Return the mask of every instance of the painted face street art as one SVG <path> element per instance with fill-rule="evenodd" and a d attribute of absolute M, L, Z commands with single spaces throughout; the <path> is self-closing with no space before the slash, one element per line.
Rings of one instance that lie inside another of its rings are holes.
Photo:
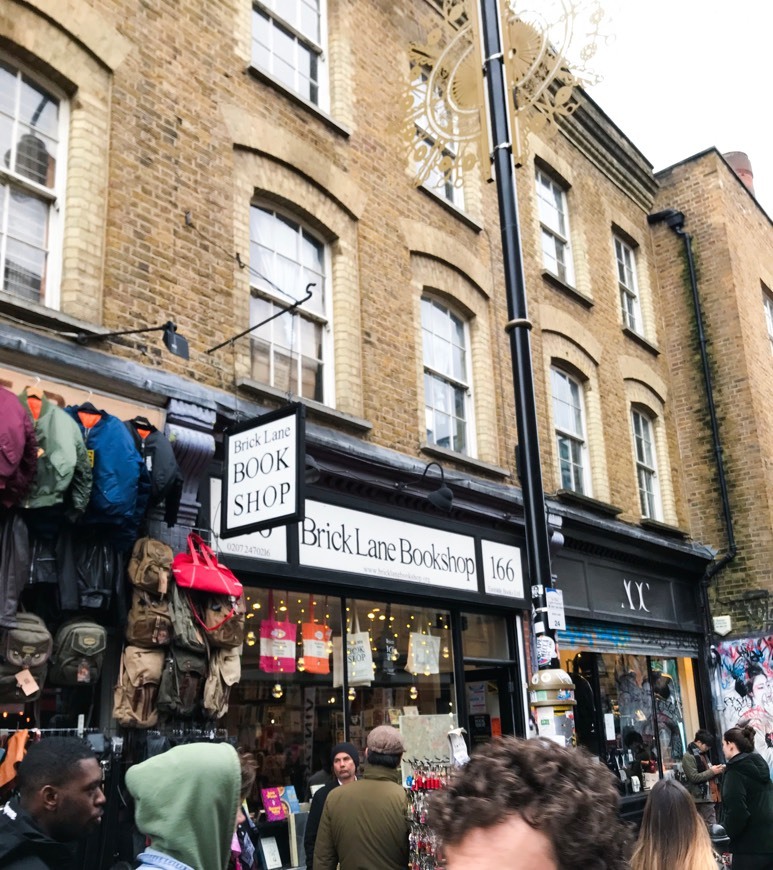
<path fill-rule="evenodd" d="M 740 723 L 751 725 L 755 730 L 755 749 L 767 760 L 773 779 L 773 636 L 724 642 L 716 646 L 720 664 L 716 670 L 715 692 L 722 705 L 719 713 L 723 731 Z"/>

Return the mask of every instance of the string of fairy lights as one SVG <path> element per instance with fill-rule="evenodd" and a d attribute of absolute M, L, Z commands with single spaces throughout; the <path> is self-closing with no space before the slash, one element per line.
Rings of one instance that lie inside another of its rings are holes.
<path fill-rule="evenodd" d="M 344 609 L 350 634 L 357 615 L 367 608 L 361 631 L 367 630 L 373 657 L 374 677 L 379 665 L 379 653 L 385 653 L 378 645 L 387 636 L 392 638 L 388 648 L 390 661 L 397 663 L 400 659 L 401 634 L 403 624 L 406 635 L 402 635 L 402 644 L 407 651 L 407 636 L 411 634 L 427 637 L 432 636 L 433 630 L 440 632 L 439 658 L 448 661 L 451 657 L 449 632 L 450 626 L 448 614 L 435 612 L 426 616 L 401 612 L 409 608 L 396 605 L 380 606 L 366 602 L 355 602 Z M 283 621 L 294 621 L 297 627 L 296 642 L 295 670 L 302 673 L 306 670 L 303 654 L 302 625 L 307 621 L 330 626 L 333 609 L 326 595 L 322 601 L 319 596 L 277 592 L 278 600 L 274 602 L 273 613 L 269 613 L 269 606 L 258 600 L 254 591 L 246 595 L 247 605 L 245 643 L 248 649 L 260 644 L 260 623 L 252 620 L 276 617 Z M 279 700 L 284 694 L 284 687 L 278 680 L 272 688 L 271 696 Z M 408 688 L 408 696 L 413 702 L 419 698 L 419 690 L 415 680 Z M 353 702 L 357 696 L 357 688 L 349 686 L 348 699 Z M 332 636 L 327 642 L 327 654 L 332 655 L 335 648 Z M 332 693 L 327 703 L 336 704 L 337 697 Z M 375 638 L 377 626 L 381 626 L 380 636 Z M 427 670 L 421 675 L 430 677 L 431 671 Z M 290 611 L 295 611 L 294 619 Z M 268 596 L 267 591 L 260 594 Z"/>

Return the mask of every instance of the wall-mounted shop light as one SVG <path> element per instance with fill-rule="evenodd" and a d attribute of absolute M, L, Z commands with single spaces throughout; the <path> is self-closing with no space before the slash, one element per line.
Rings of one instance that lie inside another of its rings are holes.
<path fill-rule="evenodd" d="M 439 470 L 440 474 L 441 484 L 437 489 L 427 494 L 427 500 L 435 507 L 440 510 L 446 511 L 450 511 L 453 501 L 453 493 L 445 482 L 443 467 L 436 461 L 432 461 L 427 464 L 419 478 L 419 484 L 427 475 L 427 473 L 432 466 L 436 466 Z M 405 490 L 409 484 L 401 482 L 396 484 L 396 487 L 401 490 Z"/>
<path fill-rule="evenodd" d="M 177 333 L 177 325 L 171 320 L 163 324 L 156 326 L 137 329 L 125 330 L 101 334 L 83 333 L 58 333 L 64 337 L 73 338 L 77 343 L 85 346 L 91 342 L 100 341 L 119 336 L 147 333 L 154 331 L 163 331 L 163 343 L 172 354 L 180 357 L 185 360 L 189 359 L 189 348 L 187 339 Z"/>
<path fill-rule="evenodd" d="M 321 477 L 321 469 L 318 463 L 313 456 L 306 454 L 305 459 L 305 484 L 313 484 L 318 482 Z"/>

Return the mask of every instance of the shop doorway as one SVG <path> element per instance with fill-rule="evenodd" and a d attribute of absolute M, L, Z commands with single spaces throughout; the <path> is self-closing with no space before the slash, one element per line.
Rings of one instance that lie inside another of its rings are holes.
<path fill-rule="evenodd" d="M 465 700 L 468 725 L 470 748 L 474 750 L 476 746 L 485 743 L 498 736 L 515 734 L 514 695 L 515 684 L 513 666 L 509 664 L 478 664 L 466 661 L 464 673 L 465 685 Z"/>

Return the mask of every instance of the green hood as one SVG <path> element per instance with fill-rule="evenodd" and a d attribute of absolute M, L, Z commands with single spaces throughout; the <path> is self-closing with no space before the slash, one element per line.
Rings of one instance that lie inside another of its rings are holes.
<path fill-rule="evenodd" d="M 152 848 L 188 865 L 195 870 L 224 870 L 230 857 L 230 846 L 235 828 L 241 780 L 239 757 L 232 745 L 200 743 L 179 746 L 130 768 L 126 775 L 126 784 L 135 802 L 135 820 L 140 832 L 150 837 Z"/>

